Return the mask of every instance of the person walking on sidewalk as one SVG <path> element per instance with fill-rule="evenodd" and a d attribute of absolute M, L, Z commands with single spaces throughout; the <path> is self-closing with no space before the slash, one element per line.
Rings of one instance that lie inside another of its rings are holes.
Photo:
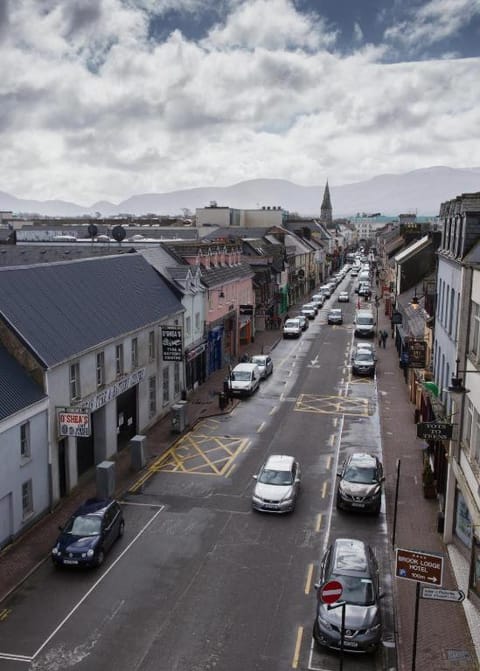
<path fill-rule="evenodd" d="M 385 330 L 384 329 L 381 333 L 381 341 L 383 348 L 386 348 L 386 342 L 388 338 L 388 332 Z"/>

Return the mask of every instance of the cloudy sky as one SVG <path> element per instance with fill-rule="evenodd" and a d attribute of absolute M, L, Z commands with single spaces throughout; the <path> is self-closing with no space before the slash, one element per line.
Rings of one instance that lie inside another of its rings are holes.
<path fill-rule="evenodd" d="M 399 173 L 427 166 L 476 167 L 480 165 L 480 0 L 0 0 L 0 190 L 21 198 L 66 199 L 88 206 L 99 200 L 120 201 L 134 194 L 167 191 L 200 186 L 225 186 L 253 178 L 285 178 L 301 185 L 345 184 L 388 172 Z"/>

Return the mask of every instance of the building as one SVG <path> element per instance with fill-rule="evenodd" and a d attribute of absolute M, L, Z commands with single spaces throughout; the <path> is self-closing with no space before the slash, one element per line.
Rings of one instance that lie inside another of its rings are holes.
<path fill-rule="evenodd" d="M 320 221 L 327 226 L 332 223 L 333 219 L 333 213 L 328 182 L 327 180 L 322 201 L 320 215 Z"/>

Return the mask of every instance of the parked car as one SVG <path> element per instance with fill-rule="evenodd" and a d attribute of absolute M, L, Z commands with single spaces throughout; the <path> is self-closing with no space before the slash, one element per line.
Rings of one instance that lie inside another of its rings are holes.
<path fill-rule="evenodd" d="M 345 460 L 341 469 L 337 475 L 339 479 L 337 490 L 336 504 L 339 509 L 355 510 L 379 514 L 381 507 L 382 485 L 384 481 L 382 464 L 376 456 L 362 452 L 357 452 L 352 454 Z"/>
<path fill-rule="evenodd" d="M 327 318 L 327 322 L 329 325 L 334 324 L 343 324 L 343 314 L 341 309 L 339 308 L 332 308 L 328 313 Z"/>
<path fill-rule="evenodd" d="M 293 456 L 283 455 L 271 455 L 264 464 L 257 475 L 253 476 L 256 482 L 252 498 L 252 505 L 255 510 L 276 513 L 284 513 L 293 511 L 295 507 L 300 488 L 301 473 L 299 464 Z"/>
<path fill-rule="evenodd" d="M 325 294 L 319 293 L 312 295 L 311 301 L 317 304 L 319 308 L 322 307 L 325 301 Z"/>
<path fill-rule="evenodd" d="M 240 363 L 236 365 L 230 373 L 229 388 L 231 394 L 235 396 L 251 396 L 259 388 L 261 375 L 259 367 L 254 363 L 248 362 L 250 363 Z"/>
<path fill-rule="evenodd" d="M 352 361 L 352 370 L 353 374 L 361 376 L 368 376 L 373 378 L 375 376 L 376 362 L 372 351 L 360 348 L 361 349 L 356 349 Z"/>
<path fill-rule="evenodd" d="M 304 306 L 306 305 L 302 306 L 301 313 L 308 318 L 308 319 L 313 320 L 317 314 L 315 309 L 311 306 Z"/>
<path fill-rule="evenodd" d="M 361 540 L 345 538 L 339 538 L 330 545 L 322 559 L 320 582 L 314 586 L 318 589 L 322 585 L 333 580 L 340 582 L 343 588 L 341 599 L 346 602 L 344 625 L 344 650 L 359 653 L 373 653 L 381 642 L 382 634 L 382 620 L 380 602 L 383 595 L 380 589 L 379 568 L 373 549 Z M 318 598 L 316 618 L 313 629 L 313 636 L 317 645 L 339 650 L 341 644 L 342 608 L 331 609 Z"/>
<path fill-rule="evenodd" d="M 52 562 L 57 566 L 79 566 L 90 567 L 99 566 L 103 563 L 105 555 L 117 539 L 123 536 L 125 524 L 122 509 L 117 501 L 91 498 L 86 500 L 71 516 L 63 527 L 60 527 L 60 533 L 51 552 Z"/>
<path fill-rule="evenodd" d="M 365 282 L 362 282 L 359 286 L 358 291 L 358 295 L 367 298 L 371 297 L 372 291 L 370 284 Z"/>
<path fill-rule="evenodd" d="M 311 301 L 302 306 L 305 308 L 313 308 L 315 311 L 315 315 L 317 315 L 319 310 L 319 307 L 317 303 L 313 301 Z"/>
<path fill-rule="evenodd" d="M 299 319 L 294 318 L 290 318 L 285 321 L 283 329 L 283 338 L 293 338 L 291 337 L 297 338 L 301 335 L 302 331 L 302 327 Z"/>
<path fill-rule="evenodd" d="M 338 302 L 349 302 L 349 295 L 348 291 L 341 291 L 338 296 Z"/>
<path fill-rule="evenodd" d="M 333 287 L 329 284 L 325 284 L 320 287 L 319 292 L 323 294 L 325 294 L 324 295 L 326 299 L 330 298 L 333 292 Z"/>
<path fill-rule="evenodd" d="M 371 310 L 358 310 L 355 316 L 354 325 L 354 332 L 355 336 L 362 337 L 367 337 L 373 338 L 375 330 L 375 320 L 373 314 Z"/>
<path fill-rule="evenodd" d="M 270 375 L 273 373 L 273 362 L 270 356 L 261 354 L 262 355 L 255 355 L 251 357 L 251 362 L 257 365 L 260 371 L 260 375 L 262 379 L 266 379 Z"/>
<path fill-rule="evenodd" d="M 309 320 L 305 315 L 301 314 L 302 315 L 296 315 L 295 318 L 297 319 L 301 322 L 301 326 L 302 330 L 303 331 L 307 330 L 309 326 Z"/>

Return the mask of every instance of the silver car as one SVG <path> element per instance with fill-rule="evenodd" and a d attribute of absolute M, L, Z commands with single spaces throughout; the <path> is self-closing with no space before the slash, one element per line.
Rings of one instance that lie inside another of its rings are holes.
<path fill-rule="evenodd" d="M 293 456 L 283 455 L 271 455 L 262 467 L 257 475 L 253 476 L 256 482 L 252 498 L 252 506 L 255 510 L 274 513 L 284 513 L 293 511 L 295 507 L 300 488 L 301 473 L 299 464 Z"/>
<path fill-rule="evenodd" d="M 273 363 L 271 358 L 269 355 L 265 355 L 255 355 L 251 357 L 250 361 L 258 366 L 262 380 L 266 378 L 273 373 Z"/>
<path fill-rule="evenodd" d="M 382 639 L 382 622 L 380 600 L 383 596 L 380 590 L 379 570 L 375 555 L 371 547 L 362 541 L 356 539 L 338 538 L 328 549 L 322 560 L 320 582 L 314 586 L 318 589 L 324 584 L 333 580 L 340 582 L 343 588 L 341 600 L 345 602 L 344 641 L 344 650 L 359 653 L 370 653 L 375 651 Z M 317 613 L 313 629 L 313 636 L 317 645 L 335 649 L 341 649 L 342 607 L 332 608 L 318 599 Z"/>

